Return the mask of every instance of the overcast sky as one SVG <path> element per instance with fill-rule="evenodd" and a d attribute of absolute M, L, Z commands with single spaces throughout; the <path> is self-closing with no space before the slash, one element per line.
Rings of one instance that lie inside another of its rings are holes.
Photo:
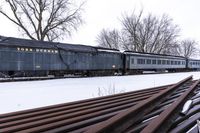
<path fill-rule="evenodd" d="M 72 38 L 67 38 L 63 41 L 70 43 L 75 43 L 89 45 L 97 45 L 96 40 L 97 35 L 103 28 L 107 28 L 111 29 L 115 28 L 117 29 L 121 29 L 121 25 L 120 20 L 122 18 L 122 14 L 126 12 L 129 13 L 133 12 L 134 10 L 139 11 L 142 7 L 145 13 L 151 13 L 155 15 L 160 16 L 165 13 L 169 15 L 173 20 L 174 24 L 180 25 L 181 31 L 181 36 L 184 38 L 189 38 L 194 39 L 200 42 L 200 0 L 87 0 L 85 6 L 85 10 L 83 14 L 85 24 L 81 26 L 79 30 L 73 34 Z M 17 37 L 21 37 L 15 25 L 10 22 L 2 16 L 0 16 L 0 35 Z"/>

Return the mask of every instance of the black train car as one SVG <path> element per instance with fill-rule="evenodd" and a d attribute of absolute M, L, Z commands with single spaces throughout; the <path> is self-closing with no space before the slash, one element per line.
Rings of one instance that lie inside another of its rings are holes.
<path fill-rule="evenodd" d="M 0 67 L 0 71 L 2 76 L 6 75 L 11 76 L 38 76 L 47 74 L 48 70 L 56 70 L 60 68 L 60 63 L 59 59 L 57 55 L 58 54 L 58 50 L 52 45 L 48 45 L 39 41 L 33 41 L 29 40 L 21 39 L 6 37 L 0 37 L 0 61 L 1 59 Z"/>
<path fill-rule="evenodd" d="M 115 50 L 108 50 L 96 47 L 87 46 L 81 45 L 77 45 L 58 43 L 39 41 L 37 41 L 0 36 L 0 75 L 3 76 L 7 75 L 10 76 L 38 76 L 51 74 L 58 76 L 71 73 L 86 74 L 91 75 L 89 74 L 95 75 L 97 74 L 108 75 L 117 71 L 122 71 L 123 55 L 119 51 Z"/>
<path fill-rule="evenodd" d="M 122 53 L 118 50 L 102 48 L 93 47 L 97 50 L 95 51 L 97 51 L 93 58 L 93 63 L 91 68 L 92 68 L 94 73 L 95 71 L 98 75 L 98 72 L 103 73 L 105 74 L 103 75 L 111 75 L 115 74 L 113 73 L 122 74 L 123 70 L 123 68 L 124 54 Z M 92 72 L 91 70 L 90 72 Z M 99 71 L 100 70 L 102 71 Z"/>

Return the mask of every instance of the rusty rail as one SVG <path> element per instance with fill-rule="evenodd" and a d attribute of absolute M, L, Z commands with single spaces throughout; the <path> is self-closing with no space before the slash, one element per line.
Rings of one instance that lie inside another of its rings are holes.
<path fill-rule="evenodd" d="M 0 132 L 12 132 L 29 130 L 29 131 L 34 129 L 34 131 L 47 130 L 58 127 L 61 125 L 66 124 L 70 125 L 74 124 L 75 128 L 78 121 L 83 121 L 89 119 L 93 122 L 95 121 L 98 122 L 109 118 L 117 114 L 117 113 L 137 104 L 140 101 L 150 97 L 152 95 L 158 93 L 164 89 L 165 89 L 169 86 L 163 86 L 161 87 L 151 88 L 138 91 L 122 93 L 111 96 L 106 96 L 98 98 L 88 99 L 80 101 L 62 104 L 51 106 L 34 109 L 27 110 L 4 114 L 0 115 Z M 72 127 L 66 127 L 66 129 L 70 131 Z M 36 126 L 38 128 L 33 128 Z M 54 123 L 52 124 L 49 123 Z"/>
<path fill-rule="evenodd" d="M 89 129 L 86 133 L 91 133 L 110 132 L 122 132 L 124 131 L 132 125 L 134 124 L 146 114 L 150 112 L 154 107 L 156 104 L 160 104 L 163 100 L 164 99 L 168 97 L 170 93 L 176 89 L 183 84 L 191 80 L 192 78 L 192 76 L 191 76 L 187 78 L 168 88 L 157 94 L 147 99 L 142 101 L 138 104 L 137 105 L 130 108 L 123 112 L 116 115 L 110 119 L 94 126 Z"/>
<path fill-rule="evenodd" d="M 193 81 L 191 76 L 175 84 L 131 92 L 124 93 L 96 98 L 89 99 L 68 103 L 28 110 L 4 114 L 0 115 L 0 132 L 6 133 L 17 132 L 26 133 L 33 132 L 44 132 L 48 133 L 61 132 L 67 132 L 80 133 L 84 132 L 89 133 L 95 133 L 106 132 L 110 133 L 115 132 L 131 133 L 140 132 L 159 132 L 159 131 L 172 133 L 193 131 L 198 129 L 196 122 L 197 119 L 200 119 L 200 81 Z M 180 115 L 180 111 L 185 103 L 189 98 L 193 101 L 190 110 L 184 115 Z"/>
<path fill-rule="evenodd" d="M 200 82 L 200 80 L 196 81 L 196 82 L 192 84 L 193 85 L 175 101 L 173 103 L 169 108 L 166 109 L 168 110 L 163 111 L 156 119 L 152 120 L 148 126 L 143 129 L 141 133 L 145 133 L 149 132 L 147 133 L 163 132 L 167 132 L 172 124 L 175 119 L 176 121 L 177 116 L 181 109 L 183 105 L 194 90 L 196 87 Z"/>

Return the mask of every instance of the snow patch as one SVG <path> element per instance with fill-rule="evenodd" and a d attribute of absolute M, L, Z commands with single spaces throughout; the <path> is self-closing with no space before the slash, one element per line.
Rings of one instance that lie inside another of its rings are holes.
<path fill-rule="evenodd" d="M 74 78 L 60 79 L 40 81 L 13 82 L 5 83 L 0 83 L 0 114 L 11 112 L 28 109 L 51 105 L 68 102 L 97 97 L 99 88 L 108 89 L 114 85 L 116 92 L 127 91 L 125 92 L 138 90 L 153 87 L 165 85 L 175 83 L 193 74 L 194 79 L 200 79 L 200 72 L 189 72 L 187 73 L 160 74 L 139 75 L 125 76 L 96 77 L 82 78 Z"/>

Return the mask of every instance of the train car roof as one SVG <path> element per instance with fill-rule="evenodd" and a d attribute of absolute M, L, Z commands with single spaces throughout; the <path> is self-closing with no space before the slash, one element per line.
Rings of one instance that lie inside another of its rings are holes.
<path fill-rule="evenodd" d="M 117 49 L 113 49 L 101 47 L 93 47 L 96 49 L 98 50 L 96 51 L 103 52 L 116 53 L 122 53 Z"/>
<path fill-rule="evenodd" d="M 131 51 L 124 51 L 124 53 L 132 55 L 139 55 L 137 56 L 141 55 L 146 56 L 151 56 L 156 57 L 154 56 L 159 56 L 162 57 L 160 56 L 165 57 L 178 58 L 186 59 L 184 58 L 186 57 L 180 56 L 170 55 L 162 54 L 148 53 L 137 52 Z"/>
<path fill-rule="evenodd" d="M 71 44 L 65 43 L 53 42 L 41 41 L 35 40 L 23 39 L 11 37 L 8 37 L 0 36 L 0 45 L 9 46 L 27 47 L 40 48 L 60 48 L 66 50 L 76 51 L 91 52 L 96 52 L 96 49 L 94 47 L 90 46 L 83 45 L 77 44 Z"/>
<path fill-rule="evenodd" d="M 190 58 L 187 60 L 192 61 L 200 61 L 199 59 L 194 59 Z"/>
<path fill-rule="evenodd" d="M 42 48 L 60 48 L 66 50 L 73 51 L 90 52 L 98 52 L 96 51 L 102 52 L 119 53 L 120 51 L 116 49 L 112 49 L 100 47 L 91 46 L 76 44 L 63 43 L 55 42 L 41 41 L 35 40 L 23 39 L 19 38 L 9 37 L 0 36 L 0 45 L 9 46 L 25 47 Z"/>

